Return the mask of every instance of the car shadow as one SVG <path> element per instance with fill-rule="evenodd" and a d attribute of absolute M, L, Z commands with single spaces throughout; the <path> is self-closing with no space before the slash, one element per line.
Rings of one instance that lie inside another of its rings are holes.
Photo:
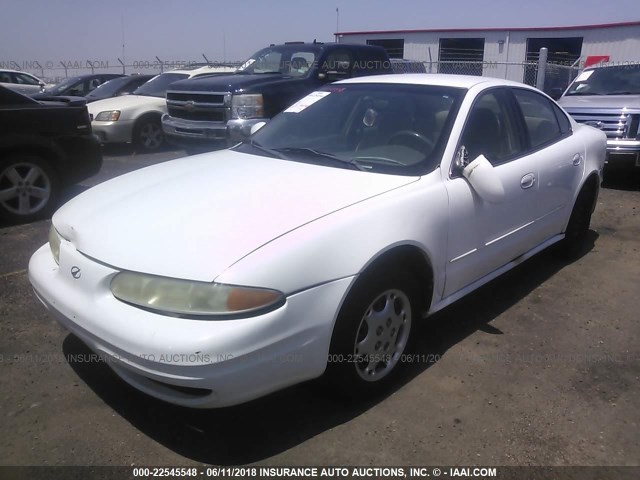
<path fill-rule="evenodd" d="M 553 249 L 548 249 L 471 294 L 420 323 L 415 330 L 410 353 L 428 356 L 433 362 L 407 363 L 394 383 L 389 389 L 363 401 L 349 400 L 325 388 L 322 379 L 295 386 L 239 406 L 210 410 L 189 409 L 171 405 L 154 399 L 139 392 L 124 382 L 103 362 L 71 362 L 70 366 L 85 383 L 114 410 L 140 431 L 171 450 L 194 461 L 220 465 L 236 465 L 260 461 L 285 451 L 325 431 L 356 418 L 435 364 L 451 348 L 478 330 L 498 334 L 503 333 L 489 324 L 496 317 L 513 306 L 569 263 L 558 258 Z M 75 335 L 69 334 L 63 342 L 63 350 L 67 359 L 90 354 L 90 350 Z M 598 234 L 590 231 L 583 250 L 577 258 L 586 255 L 593 247 Z"/>
<path fill-rule="evenodd" d="M 604 175 L 604 179 L 601 186 L 603 188 L 628 191 L 640 191 L 640 169 L 628 169 L 605 166 Z"/>

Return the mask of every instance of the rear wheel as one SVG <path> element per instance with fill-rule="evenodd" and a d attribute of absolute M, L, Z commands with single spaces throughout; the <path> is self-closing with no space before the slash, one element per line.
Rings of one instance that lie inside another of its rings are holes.
<path fill-rule="evenodd" d="M 596 189 L 593 183 L 589 183 L 583 187 L 578 196 L 575 203 L 565 232 L 565 236 L 560 245 L 560 253 L 567 258 L 572 258 L 577 256 L 583 248 L 589 229 L 595 199 Z"/>
<path fill-rule="evenodd" d="M 159 119 L 152 118 L 148 118 L 140 121 L 136 127 L 134 133 L 134 141 L 136 145 L 143 150 L 148 151 L 158 150 L 164 143 L 164 134 L 162 130 L 161 124 Z"/>
<path fill-rule="evenodd" d="M 417 317 L 417 289 L 414 280 L 402 272 L 378 272 L 364 274 L 349 294 L 338 316 L 332 339 L 327 373 L 328 379 L 348 394 L 356 396 L 378 390 L 390 383 L 401 365 L 403 354 L 409 342 L 413 322 Z"/>
<path fill-rule="evenodd" d="M 54 207 L 59 193 L 58 181 L 48 162 L 38 155 L 26 154 L 14 154 L 0 162 L 0 217 L 13 222 L 29 222 L 43 217 L 50 214 Z"/>

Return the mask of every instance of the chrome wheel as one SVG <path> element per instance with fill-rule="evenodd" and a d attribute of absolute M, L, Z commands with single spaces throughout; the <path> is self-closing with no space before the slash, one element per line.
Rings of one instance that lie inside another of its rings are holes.
<path fill-rule="evenodd" d="M 163 142 L 163 133 L 160 125 L 154 122 L 146 122 L 138 129 L 138 142 L 140 146 L 146 150 L 153 150 L 159 148 Z"/>
<path fill-rule="evenodd" d="M 409 339 L 412 319 L 412 310 L 410 301 L 406 294 L 399 290 L 393 289 L 382 293 L 370 304 L 361 320 L 357 331 L 354 348 L 355 367 L 359 376 L 366 381 L 373 382 L 380 380 L 392 371 L 400 359 Z"/>
<path fill-rule="evenodd" d="M 3 209 L 11 214 L 22 217 L 36 214 L 45 208 L 48 204 L 52 194 L 52 183 L 47 173 L 38 165 L 28 162 L 12 163 L 0 173 L 0 204 Z"/>

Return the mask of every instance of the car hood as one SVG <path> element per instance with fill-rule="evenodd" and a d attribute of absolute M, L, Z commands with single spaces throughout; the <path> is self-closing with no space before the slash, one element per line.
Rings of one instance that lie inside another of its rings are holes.
<path fill-rule="evenodd" d="M 207 76 L 198 78 L 182 80 L 176 82 L 171 85 L 170 91 L 200 91 L 223 92 L 230 92 L 234 93 L 240 90 L 251 92 L 253 89 L 260 88 L 273 83 L 282 84 L 280 83 L 299 82 L 305 78 L 301 77 L 294 77 L 289 75 L 277 74 L 231 74 L 233 75 L 211 76 Z"/>
<path fill-rule="evenodd" d="M 129 95 L 104 99 L 89 103 L 87 106 L 89 113 L 95 116 L 102 111 L 117 110 L 124 110 L 130 108 L 137 108 L 147 106 L 150 108 L 163 108 L 166 104 L 165 98 L 140 95 Z"/>
<path fill-rule="evenodd" d="M 640 109 L 640 95 L 591 95 L 587 96 L 578 95 L 574 96 L 565 96 L 560 98 L 558 102 L 562 107 L 568 110 L 575 108 L 625 108 Z"/>
<path fill-rule="evenodd" d="M 135 171 L 99 185 L 79 195 L 57 211 L 53 218 L 54 227 L 83 254 L 119 269 L 201 281 L 211 281 L 234 263 L 269 242 L 309 222 L 371 197 L 416 181 L 418 177 L 386 175 L 293 162 L 225 150 L 176 160 Z"/>

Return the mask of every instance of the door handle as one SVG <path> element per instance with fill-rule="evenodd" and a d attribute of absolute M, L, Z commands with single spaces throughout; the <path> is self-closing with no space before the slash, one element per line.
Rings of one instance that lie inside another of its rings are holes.
<path fill-rule="evenodd" d="M 527 173 L 529 174 L 524 175 L 521 180 L 521 188 L 523 189 L 527 189 L 532 187 L 535 183 L 536 179 L 535 174 L 531 173 Z"/>
<path fill-rule="evenodd" d="M 581 154 L 578 153 L 574 155 L 572 162 L 574 166 L 579 166 L 581 163 L 583 158 Z"/>

